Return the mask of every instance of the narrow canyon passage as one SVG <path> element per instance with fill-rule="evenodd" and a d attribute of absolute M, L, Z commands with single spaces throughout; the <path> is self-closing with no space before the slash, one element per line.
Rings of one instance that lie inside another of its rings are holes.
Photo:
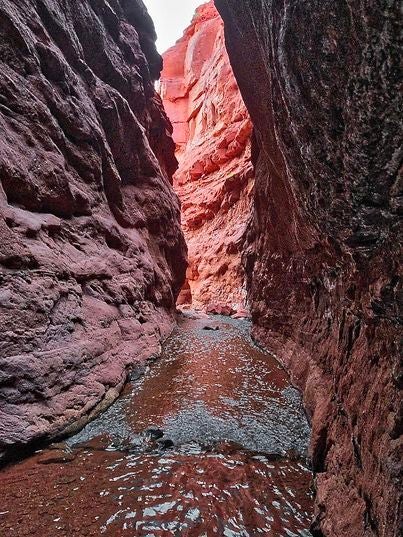
<path fill-rule="evenodd" d="M 233 74 L 225 48 L 223 22 L 211 1 L 199 7 L 184 35 L 165 55 L 159 90 L 171 123 L 179 166 L 172 181 L 182 203 L 182 223 L 189 250 L 189 267 L 179 303 L 188 307 L 178 314 L 178 327 L 164 344 L 157 362 L 130 368 L 131 380 L 115 403 L 73 437 L 37 451 L 30 457 L 4 469 L 0 474 L 0 535 L 49 537 L 74 535 L 80 537 L 134 535 L 138 537 L 188 536 L 193 537 L 307 537 L 313 514 L 313 489 L 308 457 L 310 430 L 299 393 L 274 357 L 251 342 L 251 321 L 196 313 L 189 307 L 247 317 L 241 259 L 241 247 L 250 213 L 253 182 L 251 139 L 252 125 Z"/>
<path fill-rule="evenodd" d="M 5 467 L 0 473 L 0 536 L 68 537 L 107 536 L 165 537 L 170 535 L 196 537 L 307 537 L 313 514 L 312 476 L 308 454 L 310 430 L 299 392 L 292 386 L 288 375 L 272 355 L 257 347 L 250 338 L 251 324 L 247 317 L 241 258 L 241 247 L 250 213 L 253 176 L 251 157 L 252 125 L 233 74 L 225 47 L 223 22 L 212 1 L 200 6 L 181 39 L 165 54 L 159 89 L 173 132 L 179 167 L 173 177 L 173 186 L 182 203 L 182 224 L 189 250 L 187 275 L 178 303 L 186 308 L 173 319 L 178 325 L 159 353 L 155 325 L 139 315 L 140 323 L 133 322 L 126 303 L 119 326 L 129 339 L 123 354 L 132 350 L 139 365 L 126 365 L 130 380 L 115 402 L 74 436 L 26 454 L 27 458 Z M 116 316 L 112 308 L 99 305 L 88 308 L 104 328 L 110 326 Z M 172 148 L 162 136 L 154 143 L 157 156 L 166 143 L 172 161 L 160 158 L 160 164 L 174 169 Z M 106 242 L 112 248 L 124 252 L 118 232 L 112 231 Z M 105 362 L 103 375 L 108 386 L 117 370 L 113 362 Z M 169 329 L 164 317 L 155 319 L 162 339 Z M 195 312 L 194 307 L 216 313 L 238 314 L 239 319 Z M 175 272 L 180 261 L 181 251 L 172 255 Z M 127 203 L 138 199 L 134 189 L 127 192 Z M 79 405 L 74 400 L 66 402 L 67 412 Z M 131 342 L 144 336 L 145 342 L 138 348 Z M 163 116 L 161 131 L 170 127 Z M 112 354 L 122 352 L 110 342 Z M 146 356 L 158 357 L 144 366 Z M 106 268 L 113 262 L 105 257 Z"/>
<path fill-rule="evenodd" d="M 398 0 L 209 0 L 0 0 L 0 537 L 125 537 L 401 537 L 403 516 L 403 408 L 401 224 L 403 209 L 401 93 L 401 14 Z"/>
<path fill-rule="evenodd" d="M 186 28 L 181 38 L 163 54 L 163 66 L 159 88 L 166 112 L 173 126 L 173 139 L 175 143 L 178 168 L 173 177 L 173 186 L 180 199 L 182 226 L 188 247 L 188 265 L 185 284 L 179 297 L 179 304 L 188 304 L 208 312 L 229 314 L 246 312 L 246 298 L 245 279 L 241 259 L 247 224 L 251 214 L 254 177 L 251 156 L 252 123 L 233 73 L 225 46 L 223 21 L 211 0 L 198 7 L 190 25 Z"/>
<path fill-rule="evenodd" d="M 120 399 L 103 414 L 64 444 L 57 444 L 0 473 L 0 535 L 49 537 L 73 535 L 83 537 L 101 535 L 114 537 L 127 534 L 139 537 L 181 536 L 272 537 L 301 537 L 310 535 L 308 530 L 313 511 L 311 476 L 306 461 L 309 431 L 298 392 L 292 387 L 285 372 L 271 356 L 254 345 L 250 337 L 250 322 L 216 316 L 215 318 L 188 313 L 180 316 L 178 327 L 164 345 L 160 359 L 147 367 L 138 379 L 129 383 Z"/>

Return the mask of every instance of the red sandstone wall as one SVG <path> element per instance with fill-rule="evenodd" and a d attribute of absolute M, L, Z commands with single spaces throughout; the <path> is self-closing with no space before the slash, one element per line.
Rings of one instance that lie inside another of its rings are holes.
<path fill-rule="evenodd" d="M 225 21 L 227 44 L 234 71 L 254 124 L 256 137 L 252 153 L 255 166 L 254 206 L 244 257 L 255 336 L 284 362 L 302 389 L 313 426 L 311 450 L 316 479 L 316 517 L 312 530 L 315 536 L 338 537 L 395 537 L 401 533 L 402 511 L 402 369 L 400 341 L 402 317 L 399 302 L 401 296 L 399 259 L 401 254 L 399 218 L 402 212 L 401 181 L 401 99 L 398 86 L 399 56 L 399 7 L 397 2 L 377 1 L 316 2 L 215 0 Z"/>
<path fill-rule="evenodd" d="M 160 340 L 170 332 L 176 298 L 185 277 L 185 246 L 180 226 L 179 203 L 169 183 L 176 166 L 170 125 L 153 85 L 163 64 L 156 50 L 153 24 L 140 0 L 103 0 L 0 0 L 0 420 L 0 450 L 56 434 L 94 409 L 101 402 L 108 403 L 117 395 L 132 364 L 158 350 Z"/>
<path fill-rule="evenodd" d="M 174 186 L 181 200 L 183 226 L 189 250 L 189 267 L 187 273 L 187 285 L 181 298 L 184 302 L 192 299 L 193 306 L 220 311 L 224 305 L 224 311 L 236 310 L 244 307 L 243 277 L 240 260 L 244 233 L 249 212 L 252 186 L 252 167 L 250 163 L 250 145 L 251 123 L 230 66 L 224 43 L 223 23 L 211 1 L 198 8 L 191 24 L 179 41 L 163 55 L 164 63 L 161 80 L 161 93 L 166 111 L 173 124 L 179 168 L 174 177 Z"/>

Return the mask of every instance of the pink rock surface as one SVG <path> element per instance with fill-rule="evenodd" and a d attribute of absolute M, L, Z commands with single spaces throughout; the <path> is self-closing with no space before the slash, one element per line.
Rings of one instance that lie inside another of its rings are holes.
<path fill-rule="evenodd" d="M 240 258 L 246 222 L 249 214 L 253 179 L 250 161 L 250 149 L 251 123 L 234 77 L 225 48 L 222 20 L 211 1 L 198 8 L 191 24 L 185 31 L 183 37 L 163 55 L 164 66 L 161 78 L 161 93 L 165 108 L 174 128 L 173 136 L 176 143 L 179 168 L 174 177 L 174 186 L 182 203 L 182 222 L 189 250 L 189 262 L 186 285 L 180 297 L 180 303 L 190 302 L 196 307 L 234 311 L 244 306 L 243 279 Z"/>
<path fill-rule="evenodd" d="M 179 203 L 170 183 L 176 165 L 170 125 L 153 85 L 163 65 L 154 45 L 154 27 L 141 1 L 69 0 L 5 0 L 0 3 L 0 275 L 0 452 L 11 446 L 55 435 L 87 414 L 103 400 L 115 398 L 132 364 L 157 351 L 161 340 L 170 332 L 177 293 L 183 284 L 185 268 L 185 247 L 180 225 Z"/>

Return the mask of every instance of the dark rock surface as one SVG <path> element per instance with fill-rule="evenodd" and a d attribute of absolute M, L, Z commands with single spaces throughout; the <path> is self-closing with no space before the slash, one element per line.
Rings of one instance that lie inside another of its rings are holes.
<path fill-rule="evenodd" d="M 382 0 L 374 2 L 368 0 L 337 2 L 326 0 L 321 2 L 284 0 L 215 0 L 225 21 L 227 44 L 235 75 L 255 126 L 255 137 L 252 151 L 256 173 L 253 220 L 250 225 L 244 260 L 248 280 L 249 300 L 257 338 L 278 355 L 291 371 L 295 380 L 304 390 L 306 406 L 312 417 L 313 431 L 311 447 L 317 486 L 315 534 L 321 531 L 328 537 L 373 536 L 391 537 L 398 535 L 401 518 L 402 440 L 402 374 L 398 344 L 401 322 L 398 307 L 399 216 L 401 212 L 400 146 L 401 142 L 399 82 L 398 2 Z"/>
<path fill-rule="evenodd" d="M 17 0 L 0 0 L 0 362 L 0 453 L 8 447 L 55 435 L 87 414 L 101 402 L 104 407 L 117 396 L 131 365 L 158 351 L 159 341 L 171 331 L 176 296 L 183 282 L 185 269 L 185 246 L 180 226 L 179 204 L 170 184 L 176 163 L 170 125 L 154 87 L 163 63 L 156 51 L 154 27 L 141 0 Z"/>

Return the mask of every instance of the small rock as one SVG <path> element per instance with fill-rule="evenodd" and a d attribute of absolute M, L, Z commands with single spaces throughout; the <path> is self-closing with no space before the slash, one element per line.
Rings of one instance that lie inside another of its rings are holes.
<path fill-rule="evenodd" d="M 274 453 L 265 453 L 264 456 L 265 457 L 267 461 L 274 462 L 279 460 L 283 458 L 283 456 L 281 453 L 277 452 L 272 452 Z"/>
<path fill-rule="evenodd" d="M 296 449 L 292 448 L 286 452 L 286 455 L 285 455 L 288 460 L 295 462 L 299 461 L 303 459 L 303 457 Z"/>
<path fill-rule="evenodd" d="M 145 431 L 145 435 L 150 439 L 152 440 L 156 440 L 161 439 L 164 435 L 164 433 L 160 428 L 156 427 L 150 427 Z"/>
<path fill-rule="evenodd" d="M 173 447 L 174 447 L 174 443 L 171 439 L 167 438 L 162 438 L 157 441 L 158 446 L 163 449 L 169 449 Z"/>
<path fill-rule="evenodd" d="M 236 313 L 236 311 L 230 306 L 223 304 L 209 304 L 206 309 L 207 313 L 226 316 L 230 316 Z"/>
<path fill-rule="evenodd" d="M 146 371 L 146 367 L 145 364 L 135 364 L 129 374 L 129 379 L 132 383 L 136 381 L 142 377 Z"/>
<path fill-rule="evenodd" d="M 232 318 L 237 319 L 250 319 L 250 317 L 251 317 L 249 312 L 245 310 L 239 310 L 234 314 L 233 313 Z"/>
<path fill-rule="evenodd" d="M 204 325 L 203 330 L 212 331 L 218 331 L 220 329 L 219 326 Z"/>
<path fill-rule="evenodd" d="M 60 485 L 64 485 L 73 483 L 77 481 L 78 477 L 76 476 L 62 476 L 62 477 L 56 480 L 56 484 Z"/>

